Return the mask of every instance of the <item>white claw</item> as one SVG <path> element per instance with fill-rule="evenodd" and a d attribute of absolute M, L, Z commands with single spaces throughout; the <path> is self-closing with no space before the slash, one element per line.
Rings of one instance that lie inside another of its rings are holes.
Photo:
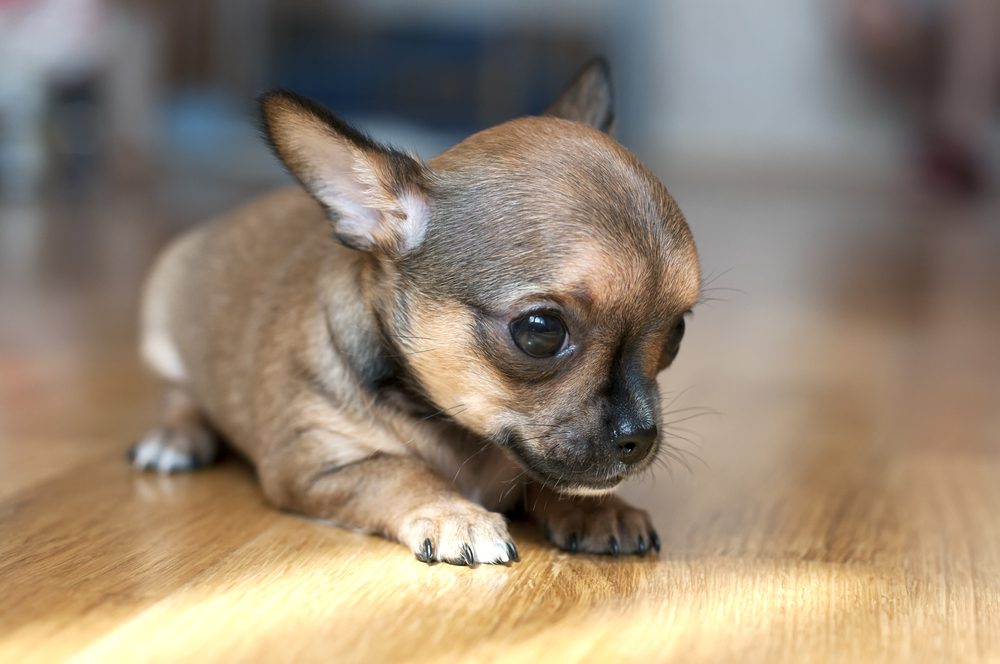
<path fill-rule="evenodd" d="M 180 452 L 173 448 L 169 447 L 164 447 L 155 464 L 156 470 L 161 474 L 167 474 L 175 470 L 187 469 L 191 466 L 193 460 L 191 455 Z"/>
<path fill-rule="evenodd" d="M 153 432 L 148 435 L 139 442 L 134 449 L 133 465 L 137 468 L 142 469 L 149 467 L 160 454 L 163 444 L 163 435 L 159 432 Z"/>
<path fill-rule="evenodd" d="M 178 450 L 170 442 L 169 437 L 160 431 L 155 431 L 146 436 L 135 446 L 133 454 L 133 466 L 139 469 L 147 470 L 154 470 L 161 474 L 168 474 L 175 471 L 191 469 L 194 465 L 194 456 L 190 452 Z"/>

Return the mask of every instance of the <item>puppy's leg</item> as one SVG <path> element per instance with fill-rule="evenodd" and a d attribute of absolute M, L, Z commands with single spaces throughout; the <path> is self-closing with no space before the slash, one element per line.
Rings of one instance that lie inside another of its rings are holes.
<path fill-rule="evenodd" d="M 218 441 L 193 400 L 184 389 L 178 386 L 169 386 L 164 395 L 163 411 L 160 426 L 149 431 L 129 452 L 129 458 L 136 468 L 164 473 L 188 471 L 207 465 L 215 459 L 218 449 Z"/>
<path fill-rule="evenodd" d="M 615 495 L 578 497 L 561 495 L 532 483 L 526 492 L 525 507 L 528 514 L 543 527 L 549 540 L 562 549 L 574 553 L 580 552 L 610 554 L 633 554 L 643 555 L 651 551 L 659 552 L 661 543 L 647 512 L 633 507 Z"/>
<path fill-rule="evenodd" d="M 268 497 L 280 507 L 401 542 L 423 562 L 441 561 L 458 565 L 474 565 L 480 563 L 505 563 L 518 560 L 517 550 L 509 534 L 504 517 L 464 498 L 451 485 L 417 457 L 376 452 L 355 462 L 326 464 L 315 453 L 326 445 L 322 442 L 299 439 L 288 452 L 261 464 L 261 480 Z"/>

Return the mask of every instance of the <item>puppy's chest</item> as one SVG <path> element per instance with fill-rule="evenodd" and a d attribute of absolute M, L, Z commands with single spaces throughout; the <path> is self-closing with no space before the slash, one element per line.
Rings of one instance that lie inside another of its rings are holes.
<path fill-rule="evenodd" d="M 485 442 L 489 446 L 481 455 L 484 459 L 482 464 L 474 466 L 471 470 L 460 466 L 456 474 L 455 485 L 464 496 L 491 510 L 504 512 L 513 508 L 523 497 L 525 476 L 524 471 L 491 443 Z"/>
<path fill-rule="evenodd" d="M 492 442 L 467 434 L 462 433 L 447 437 L 434 463 L 441 475 L 452 482 L 462 495 L 494 511 L 506 511 L 511 509 L 522 499 L 526 477 L 523 468 L 517 464 Z"/>
<path fill-rule="evenodd" d="M 413 452 L 431 465 L 439 475 L 452 483 L 461 494 L 493 511 L 505 511 L 513 508 L 523 496 L 524 484 L 527 478 L 522 467 L 510 458 L 502 449 L 492 442 L 476 435 L 450 420 L 432 417 L 437 408 L 416 400 L 398 384 L 382 389 L 379 395 L 381 404 L 389 407 L 396 416 L 401 415 L 415 425 L 418 435 L 406 435 L 407 444 Z"/>

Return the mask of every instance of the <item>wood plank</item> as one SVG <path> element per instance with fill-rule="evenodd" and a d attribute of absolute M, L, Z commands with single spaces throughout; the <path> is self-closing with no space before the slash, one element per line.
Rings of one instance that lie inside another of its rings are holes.
<path fill-rule="evenodd" d="M 485 661 L 874 661 L 1000 661 L 1000 303 L 1000 235 L 996 200 L 959 226 L 941 209 L 922 217 L 874 192 L 835 196 L 822 192 L 737 191 L 721 198 L 715 188 L 683 183 L 673 188 L 695 226 L 707 271 L 741 290 L 697 309 L 678 365 L 663 377 L 680 461 L 624 489 L 627 497 L 650 510 L 665 543 L 661 557 L 648 559 L 573 556 L 553 550 L 528 523 L 513 524 L 523 562 L 507 567 L 426 567 L 397 545 L 275 511 L 264 504 L 250 469 L 234 459 L 190 476 L 164 477 L 134 473 L 123 460 L 125 448 L 156 412 L 155 385 L 138 365 L 132 350 L 135 286 L 143 261 L 131 254 L 108 282 L 67 280 L 15 293 L 0 287 L 3 311 L 32 300 L 0 362 L 0 661 Z M 106 256 L 119 219 L 94 235 L 91 248 Z"/>

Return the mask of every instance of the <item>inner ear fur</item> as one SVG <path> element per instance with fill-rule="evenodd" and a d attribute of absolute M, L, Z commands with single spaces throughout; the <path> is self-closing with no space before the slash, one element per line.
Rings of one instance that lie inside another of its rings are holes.
<path fill-rule="evenodd" d="M 323 206 L 332 222 L 337 239 L 351 248 L 394 256 L 405 255 L 418 247 L 423 239 L 429 214 L 427 188 L 428 168 L 410 155 L 378 143 L 348 124 L 314 101 L 284 89 L 263 94 L 259 99 L 263 130 L 274 152 L 304 188 Z"/>

